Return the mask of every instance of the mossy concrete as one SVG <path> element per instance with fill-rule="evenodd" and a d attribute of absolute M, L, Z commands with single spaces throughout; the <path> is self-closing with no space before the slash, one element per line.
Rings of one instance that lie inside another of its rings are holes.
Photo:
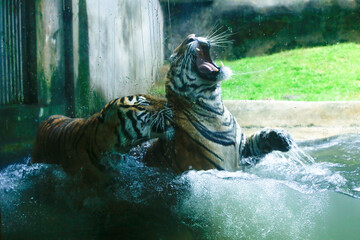
<path fill-rule="evenodd" d="M 109 101 L 117 97 L 147 92 L 158 77 L 158 69 L 163 63 L 163 18 L 161 9 L 158 1 L 139 0 L 110 1 L 84 0 L 70 1 L 72 8 L 72 30 L 73 36 L 66 46 L 64 38 L 66 34 L 64 18 L 64 1 L 56 1 L 36 0 L 35 4 L 36 14 L 36 38 L 37 80 L 38 98 L 36 102 L 43 106 L 66 104 L 67 92 L 73 92 L 72 100 L 75 107 L 75 116 L 83 117 L 95 112 Z M 72 48 L 73 66 L 66 64 L 65 57 L 70 44 Z M 70 68 L 73 73 L 74 79 L 70 85 L 65 77 L 65 71 Z M 65 114 L 65 111 L 58 114 Z"/>
<path fill-rule="evenodd" d="M 0 137 L 1 135 L 0 144 L 0 169 L 8 164 L 16 162 L 23 162 L 25 157 L 31 156 L 32 148 L 40 122 L 49 116 L 60 112 L 64 112 L 65 105 L 60 105 L 49 107 L 40 107 L 36 105 L 16 105 L 12 106 L 0 107 Z"/>

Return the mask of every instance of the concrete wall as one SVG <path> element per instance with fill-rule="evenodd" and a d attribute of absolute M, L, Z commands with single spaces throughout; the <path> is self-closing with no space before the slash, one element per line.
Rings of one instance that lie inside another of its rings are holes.
<path fill-rule="evenodd" d="M 73 39 L 75 104 L 77 116 L 85 116 L 98 110 L 107 102 L 116 97 L 138 93 L 146 93 L 155 81 L 158 69 L 163 63 L 163 30 L 162 13 L 158 1 L 141 0 L 137 1 L 128 0 L 124 1 L 98 0 L 73 0 Z M 62 12 L 63 8 L 63 1 L 38 0 L 37 5 L 37 43 L 39 103 L 52 107 L 64 105 L 64 50 L 64 36 Z M 63 113 L 64 106 L 53 111 Z"/>
<path fill-rule="evenodd" d="M 64 112 L 64 86 L 64 73 L 63 36 L 62 5 L 62 1 L 52 1 L 40 0 L 36 2 L 36 37 L 37 47 L 36 45 L 37 53 L 37 73 L 38 101 L 42 107 L 53 107 L 55 112 Z"/>
<path fill-rule="evenodd" d="M 74 36 L 76 103 L 76 110 L 81 115 L 96 111 L 113 98 L 121 96 L 139 93 L 146 93 L 152 85 L 157 77 L 158 69 L 163 64 L 163 26 L 162 13 L 158 1 L 139 0 L 137 1 L 87 0 L 85 6 L 84 1 L 76 0 L 73 5 L 74 17 Z M 81 31 L 88 25 L 88 39 Z M 87 17 L 82 12 L 86 10 Z"/>

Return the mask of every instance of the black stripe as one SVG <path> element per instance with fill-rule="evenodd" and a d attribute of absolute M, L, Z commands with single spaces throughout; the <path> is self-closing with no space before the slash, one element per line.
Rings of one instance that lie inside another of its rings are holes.
<path fill-rule="evenodd" d="M 219 108 L 211 107 L 207 105 L 201 101 L 200 102 L 198 98 L 196 101 L 197 104 L 206 110 L 213 113 L 217 115 L 223 115 L 225 110 L 223 106 L 224 105 L 220 105 L 223 107 Z"/>
<path fill-rule="evenodd" d="M 118 128 L 116 128 L 114 134 L 116 135 L 117 139 L 117 144 L 116 142 L 115 146 L 120 147 L 120 143 L 121 139 L 120 141 L 120 135 L 118 131 Z"/>
<path fill-rule="evenodd" d="M 119 121 L 120 119 L 121 129 L 121 130 L 127 139 L 132 139 L 132 137 L 129 133 L 126 128 L 126 122 L 125 117 L 124 119 L 119 109 L 117 110 Z"/>
<path fill-rule="evenodd" d="M 137 136 L 141 136 L 141 134 L 138 128 L 137 127 L 137 119 L 135 119 L 133 114 L 135 114 L 133 110 L 128 110 L 126 114 L 127 116 L 130 120 L 134 131 L 136 132 Z"/>
<path fill-rule="evenodd" d="M 144 111 L 137 116 L 139 118 L 143 117 L 143 116 L 148 114 L 148 112 L 146 111 Z"/>
<path fill-rule="evenodd" d="M 100 149 L 98 148 L 97 137 L 97 131 L 98 133 L 99 124 L 97 124 L 95 129 L 95 133 L 94 136 L 95 140 L 94 141 L 97 148 Z"/>
<path fill-rule="evenodd" d="M 110 106 L 111 106 L 116 102 L 118 102 L 116 101 L 120 98 L 117 98 L 115 99 L 110 102 Z"/>
<path fill-rule="evenodd" d="M 216 84 L 214 85 L 213 85 L 207 88 L 202 89 L 200 92 L 201 93 L 208 91 L 210 92 L 214 92 L 218 87 L 218 85 Z"/>
<path fill-rule="evenodd" d="M 227 127 L 236 123 L 235 122 L 233 115 L 230 115 L 230 120 L 227 122 L 222 122 L 222 126 L 226 126 Z"/>
<path fill-rule="evenodd" d="M 184 62 L 182 62 L 182 67 L 181 65 L 180 74 L 179 72 L 178 76 L 180 80 L 182 85 L 186 84 L 185 80 L 187 79 L 183 79 L 183 76 L 187 74 L 183 72 L 186 71 L 186 67 Z"/>
<path fill-rule="evenodd" d="M 60 143 L 59 141 L 62 134 L 63 134 L 64 128 L 66 126 L 65 123 L 68 124 L 69 120 L 71 120 L 72 119 L 64 118 L 66 119 L 62 119 L 58 120 L 61 121 L 55 126 L 53 126 L 52 137 L 52 144 L 56 144 Z M 59 147 L 58 145 L 57 147 Z"/>
<path fill-rule="evenodd" d="M 206 156 L 200 153 L 200 155 L 213 165 L 217 170 L 226 170 L 214 162 Z"/>
<path fill-rule="evenodd" d="M 236 129 L 234 129 L 235 124 L 233 124 L 233 126 L 230 130 L 224 131 L 213 132 L 211 131 L 194 117 L 192 116 L 190 112 L 186 111 L 184 111 L 185 116 L 186 116 L 189 121 L 199 132 L 202 136 L 211 141 L 224 146 L 235 145 L 235 139 Z"/>
<path fill-rule="evenodd" d="M 122 131 L 126 138 L 129 139 L 133 139 L 132 135 L 131 134 L 128 130 L 128 129 L 125 128 L 125 123 L 123 125 Z M 125 121 L 126 120 L 123 121 L 124 123 Z"/>
<path fill-rule="evenodd" d="M 105 170 L 105 167 L 99 163 L 99 157 L 100 157 L 102 156 L 97 157 L 95 152 L 94 154 L 94 147 L 96 147 L 99 151 L 100 155 L 102 149 L 99 148 L 98 145 L 97 141 L 98 131 L 99 124 L 98 123 L 95 129 L 95 135 L 94 133 L 95 140 L 94 142 L 95 144 L 96 145 L 91 148 L 92 151 L 91 152 L 93 157 L 91 158 L 91 162 L 99 169 L 103 171 Z"/>
<path fill-rule="evenodd" d="M 139 105 L 121 105 L 122 108 L 126 109 L 130 108 L 134 108 L 138 110 L 145 110 L 145 108 L 143 106 Z"/>
<path fill-rule="evenodd" d="M 153 105 L 150 101 L 144 100 L 140 102 L 138 102 L 138 106 L 149 106 Z"/>
<path fill-rule="evenodd" d="M 102 110 L 103 111 L 107 111 L 118 99 L 119 98 L 115 99 L 109 102 Z"/>
<path fill-rule="evenodd" d="M 190 79 L 188 80 L 192 81 L 196 80 L 196 77 L 191 77 L 187 74 L 189 73 L 184 74 L 186 75 L 187 79 Z"/>
<path fill-rule="evenodd" d="M 46 120 L 47 124 L 51 125 L 52 124 L 54 120 L 59 119 L 58 117 L 50 117 Z"/>
<path fill-rule="evenodd" d="M 128 100 L 131 101 L 132 101 L 134 96 L 128 96 Z"/>
<path fill-rule="evenodd" d="M 100 112 L 102 116 L 100 119 L 105 119 L 105 114 L 106 116 L 107 112 L 115 102 L 118 102 L 116 101 L 120 98 L 117 98 L 113 100 L 108 103 Z"/>
<path fill-rule="evenodd" d="M 128 108 L 135 107 L 137 106 L 131 105 L 121 105 L 122 108 Z"/>
<path fill-rule="evenodd" d="M 81 126 L 80 127 L 79 133 L 76 135 L 74 143 L 77 154 L 79 156 L 78 150 L 78 146 L 82 139 L 83 139 L 84 135 L 88 128 L 91 123 L 90 122 L 86 122 L 86 124 Z"/>
<path fill-rule="evenodd" d="M 199 141 L 193 138 L 188 132 L 184 131 L 189 138 L 193 141 L 199 145 L 207 151 L 213 155 L 217 158 L 222 161 L 224 161 L 224 159 L 222 158 L 217 154 L 208 148 Z"/>
<path fill-rule="evenodd" d="M 105 171 L 105 167 L 98 162 L 98 158 L 97 158 L 95 153 L 89 151 L 91 150 L 87 149 L 86 151 L 89 157 L 92 164 L 101 171 Z"/>
<path fill-rule="evenodd" d="M 182 92 L 188 92 L 186 91 L 191 90 L 199 88 L 201 85 L 195 84 L 189 84 L 183 83 L 183 86 L 177 89 Z"/>
<path fill-rule="evenodd" d="M 66 151 L 66 148 L 63 147 L 67 146 L 66 145 L 67 139 L 66 140 L 67 132 L 69 132 L 69 128 L 67 128 L 68 125 L 73 122 L 73 119 L 68 119 L 68 120 L 64 122 L 61 126 L 60 134 L 58 138 L 59 142 L 56 144 L 58 144 L 57 148 L 58 146 L 58 153 L 61 153 L 61 148 L 63 148 L 65 149 L 62 150 L 65 151 Z M 65 133 L 64 139 L 62 142 L 62 138 Z M 62 146 L 63 145 L 65 146 Z"/>
<path fill-rule="evenodd" d="M 74 144 L 75 144 L 80 140 L 84 133 L 87 127 L 87 125 L 80 124 L 82 123 L 80 122 L 77 123 L 80 125 L 78 129 L 78 131 L 75 136 L 74 139 Z"/>
<path fill-rule="evenodd" d="M 190 136 L 187 132 L 185 132 L 189 138 L 197 144 L 199 145 L 209 152 L 222 161 L 225 161 L 222 158 L 215 153 L 213 152 L 201 143 L 195 139 Z M 221 166 L 217 164 L 209 158 L 200 152 L 198 153 L 206 160 L 210 163 L 218 170 L 223 170 L 225 169 L 221 167 Z"/>
<path fill-rule="evenodd" d="M 217 117 L 210 115 L 202 110 L 203 109 L 199 110 L 193 109 L 193 110 L 196 114 L 196 115 L 210 119 L 214 119 Z"/>
<path fill-rule="evenodd" d="M 77 130 L 76 129 L 77 124 L 80 124 L 79 121 L 74 119 L 71 123 L 72 124 L 68 127 L 69 129 L 66 134 L 66 135 L 65 139 L 67 140 L 68 139 L 68 135 L 70 135 L 70 139 L 73 135 L 73 131 Z M 75 143 L 73 142 L 69 143 L 71 144 Z M 72 139 L 75 140 L 75 138 Z"/>
<path fill-rule="evenodd" d="M 246 141 L 245 136 L 243 132 L 241 132 L 241 135 L 239 147 L 239 161 L 241 160 L 244 155 L 245 157 L 246 147 L 245 149 L 246 143 Z M 244 142 L 244 138 L 245 140 L 245 146 L 243 146 Z"/>
<path fill-rule="evenodd" d="M 217 99 L 221 94 L 222 93 L 213 93 L 205 95 L 203 94 L 200 95 L 200 92 L 198 97 L 197 98 L 197 102 L 199 99 L 199 102 L 201 102 L 200 99 L 204 99 L 206 100 L 213 101 Z"/>

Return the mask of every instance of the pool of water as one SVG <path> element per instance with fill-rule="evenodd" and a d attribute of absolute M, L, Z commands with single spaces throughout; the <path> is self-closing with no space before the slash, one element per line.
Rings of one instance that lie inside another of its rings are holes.
<path fill-rule="evenodd" d="M 112 176 L 112 183 L 102 188 L 80 186 L 78 177 L 68 176 L 59 166 L 40 164 L 27 165 L 24 158 L 24 163 L 10 165 L 0 171 L 1 228 L 3 239 L 102 239 L 340 239 L 359 239 L 360 233 L 360 135 L 344 135 L 321 140 L 298 142 L 298 146 L 288 153 L 275 152 L 266 156 L 258 165 L 236 172 L 212 171 L 190 171 L 178 176 L 167 171 L 146 167 L 140 160 L 144 151 L 136 148 L 129 156 L 108 159 L 115 170 Z"/>

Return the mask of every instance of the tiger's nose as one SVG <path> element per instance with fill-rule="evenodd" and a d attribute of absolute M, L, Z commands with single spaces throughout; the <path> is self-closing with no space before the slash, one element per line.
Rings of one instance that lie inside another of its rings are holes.
<path fill-rule="evenodd" d="M 207 39 L 202 37 L 198 37 L 197 39 L 200 46 L 203 47 L 210 47 L 210 43 Z"/>

